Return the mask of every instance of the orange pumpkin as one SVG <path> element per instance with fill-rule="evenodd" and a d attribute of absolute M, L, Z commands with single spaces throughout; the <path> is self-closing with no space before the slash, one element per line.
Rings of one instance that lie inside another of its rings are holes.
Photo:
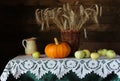
<path fill-rule="evenodd" d="M 58 38 L 54 38 L 55 43 L 51 43 L 47 45 L 46 45 L 45 49 L 45 53 L 48 57 L 53 58 L 62 58 L 66 57 L 70 54 L 71 50 L 70 46 L 66 43 L 64 42 L 59 43 L 57 39 Z"/>

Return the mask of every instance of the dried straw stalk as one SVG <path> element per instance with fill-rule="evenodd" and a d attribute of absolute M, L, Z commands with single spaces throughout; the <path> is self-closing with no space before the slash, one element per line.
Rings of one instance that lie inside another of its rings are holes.
<path fill-rule="evenodd" d="M 50 28 L 50 22 L 54 23 L 56 26 L 57 27 L 61 30 L 80 30 L 87 21 L 91 20 L 98 24 L 98 15 L 102 16 L 101 15 L 101 13 L 103 12 L 99 11 L 99 8 L 97 4 L 96 3 L 93 7 L 85 8 L 84 9 L 83 5 L 80 5 L 76 3 L 75 5 L 71 5 L 68 3 L 66 3 L 61 7 L 51 9 L 47 8 L 48 9 L 42 10 L 36 9 L 35 14 L 36 20 L 38 25 L 41 25 L 41 30 L 43 30 L 49 28 Z M 102 10 L 102 7 L 100 7 L 100 10 Z"/>

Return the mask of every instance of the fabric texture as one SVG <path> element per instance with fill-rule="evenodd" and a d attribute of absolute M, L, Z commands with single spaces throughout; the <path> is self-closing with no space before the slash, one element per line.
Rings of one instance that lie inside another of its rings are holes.
<path fill-rule="evenodd" d="M 120 77 L 119 79 L 118 76 L 116 74 L 112 73 L 107 76 L 108 77 L 103 78 L 96 74 L 92 72 L 91 73 L 86 75 L 85 77 L 81 79 L 79 77 L 78 78 L 74 72 L 70 71 L 70 72 L 66 74 L 60 79 L 57 78 L 56 75 L 55 75 L 50 72 L 49 72 L 43 76 L 41 77 L 43 78 L 37 79 L 35 75 L 29 72 L 27 72 L 27 73 L 20 76 L 20 78 L 16 79 L 11 76 L 9 77 L 7 81 L 120 81 Z"/>
<path fill-rule="evenodd" d="M 27 56 L 23 55 L 25 56 L 18 56 L 10 60 L 3 71 L 3 72 L 0 78 L 1 80 L 2 81 L 6 81 L 10 74 L 11 74 L 17 79 L 24 74 L 26 74 L 28 72 L 32 73 L 37 79 L 41 79 L 44 75 L 49 73 L 49 72 L 55 76 L 60 80 L 66 75 L 66 77 L 68 73 L 73 72 L 78 78 L 83 79 L 89 74 L 92 72 L 93 73 L 103 78 L 107 77 L 107 76 L 113 72 L 115 74 L 120 78 L 120 56 L 116 56 L 116 58 L 112 59 L 110 59 L 106 57 L 102 57 L 97 60 L 93 60 L 90 58 L 78 59 L 74 58 L 70 58 L 56 59 L 48 58 L 45 56 L 40 57 L 42 58 L 36 59 L 32 58 L 32 56 Z"/>

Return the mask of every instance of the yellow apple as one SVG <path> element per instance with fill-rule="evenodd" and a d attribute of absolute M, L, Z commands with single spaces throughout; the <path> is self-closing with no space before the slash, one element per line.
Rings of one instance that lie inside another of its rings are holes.
<path fill-rule="evenodd" d="M 106 54 L 107 57 L 112 59 L 113 58 L 117 55 L 116 54 L 114 50 L 108 50 Z"/>
<path fill-rule="evenodd" d="M 99 58 L 99 54 L 97 52 L 93 52 L 91 53 L 91 57 L 93 60 L 97 60 Z"/>
<path fill-rule="evenodd" d="M 102 56 L 106 56 L 106 54 L 108 50 L 106 49 L 100 49 L 96 52 L 98 53 Z"/>
<path fill-rule="evenodd" d="M 102 55 L 102 49 L 100 49 L 96 52 L 101 55 Z"/>
<path fill-rule="evenodd" d="M 87 49 L 83 49 L 83 52 L 85 52 L 85 58 L 89 58 L 90 56 L 90 51 Z"/>
<path fill-rule="evenodd" d="M 36 59 L 40 57 L 40 55 L 41 55 L 39 51 L 34 52 L 32 53 L 32 57 Z"/>
<path fill-rule="evenodd" d="M 75 58 L 80 59 L 84 58 L 85 54 L 82 50 L 79 50 L 74 53 Z"/>

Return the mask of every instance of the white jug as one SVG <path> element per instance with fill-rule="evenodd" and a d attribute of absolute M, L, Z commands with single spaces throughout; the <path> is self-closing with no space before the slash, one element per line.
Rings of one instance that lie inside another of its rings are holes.
<path fill-rule="evenodd" d="M 25 49 L 25 54 L 30 55 L 34 52 L 37 51 L 36 38 L 34 37 L 26 39 L 24 39 L 22 40 L 22 44 Z"/>

